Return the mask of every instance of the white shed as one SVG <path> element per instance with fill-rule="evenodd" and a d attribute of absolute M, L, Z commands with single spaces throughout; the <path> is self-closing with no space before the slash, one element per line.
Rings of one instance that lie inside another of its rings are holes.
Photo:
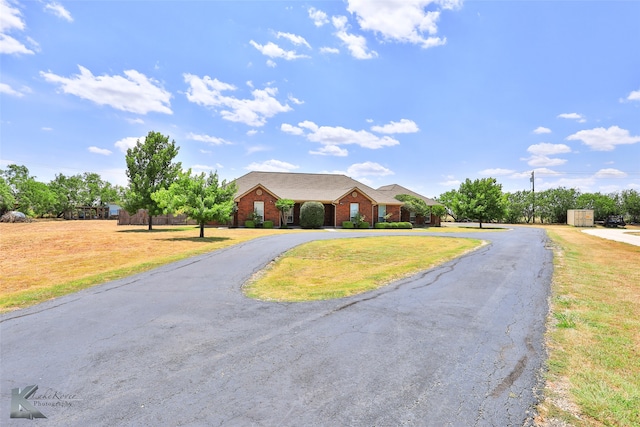
<path fill-rule="evenodd" d="M 586 209 L 579 209 L 574 210 L 567 210 L 567 224 L 572 225 L 578 227 L 594 227 L 594 211 Z"/>

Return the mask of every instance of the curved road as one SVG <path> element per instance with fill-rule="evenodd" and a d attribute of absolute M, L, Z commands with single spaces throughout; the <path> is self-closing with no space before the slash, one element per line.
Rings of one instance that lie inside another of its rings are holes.
<path fill-rule="evenodd" d="M 28 421 L 10 418 L 11 401 L 17 404 L 30 384 L 39 389 L 26 401 L 48 418 L 40 423 L 49 426 L 177 425 L 238 426 L 520 426 L 530 422 L 545 358 L 543 335 L 552 270 L 552 256 L 543 230 L 517 227 L 511 231 L 437 235 L 482 238 L 491 243 L 449 263 L 369 293 L 339 300 L 305 303 L 271 303 L 245 299 L 240 290 L 241 283 L 285 250 L 308 240 L 373 235 L 382 233 L 293 233 L 262 238 L 103 285 L 0 317 L 1 366 L 0 377 L 0 425 L 23 426 Z M 21 392 L 12 397 L 12 388 Z"/>

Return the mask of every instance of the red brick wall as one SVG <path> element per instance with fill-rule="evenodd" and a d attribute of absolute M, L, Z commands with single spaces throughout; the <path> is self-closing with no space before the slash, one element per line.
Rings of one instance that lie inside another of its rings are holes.
<path fill-rule="evenodd" d="M 275 207 L 276 198 L 262 188 L 258 188 L 247 194 L 243 198 L 238 201 L 238 209 L 237 214 L 238 226 L 243 226 L 248 217 L 254 210 L 254 201 L 264 201 L 264 216 L 263 221 L 273 221 L 275 227 L 280 227 L 280 211 Z"/>
<path fill-rule="evenodd" d="M 373 216 L 374 212 L 371 201 L 361 193 L 357 191 L 353 191 L 339 201 L 339 202 L 336 206 L 336 225 L 341 226 L 343 222 L 350 221 L 350 203 L 359 203 L 359 210 L 360 214 L 365 216 L 365 221 L 369 222 L 371 226 L 374 220 Z"/>

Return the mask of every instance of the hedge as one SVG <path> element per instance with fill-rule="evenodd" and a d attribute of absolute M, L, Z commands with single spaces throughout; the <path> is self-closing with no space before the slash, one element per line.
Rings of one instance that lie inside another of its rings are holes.
<path fill-rule="evenodd" d="M 244 224 L 246 228 L 255 228 L 255 221 L 250 220 L 246 220 Z"/>
<path fill-rule="evenodd" d="M 263 222 L 263 228 L 273 228 L 274 226 L 274 225 L 273 221 L 268 220 Z"/>
<path fill-rule="evenodd" d="M 374 228 L 379 229 L 412 229 L 413 227 L 411 223 L 409 222 L 380 222 L 375 224 Z"/>

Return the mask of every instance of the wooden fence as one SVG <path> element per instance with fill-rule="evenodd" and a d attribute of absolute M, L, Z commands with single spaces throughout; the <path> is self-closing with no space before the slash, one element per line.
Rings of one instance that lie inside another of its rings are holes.
<path fill-rule="evenodd" d="M 134 215 L 129 214 L 126 210 L 121 209 L 118 213 L 118 225 L 149 225 L 149 216 L 147 210 L 141 209 Z M 189 219 L 183 214 L 175 215 L 167 214 L 163 215 L 153 216 L 153 220 L 152 225 L 197 225 L 197 221 Z"/>

